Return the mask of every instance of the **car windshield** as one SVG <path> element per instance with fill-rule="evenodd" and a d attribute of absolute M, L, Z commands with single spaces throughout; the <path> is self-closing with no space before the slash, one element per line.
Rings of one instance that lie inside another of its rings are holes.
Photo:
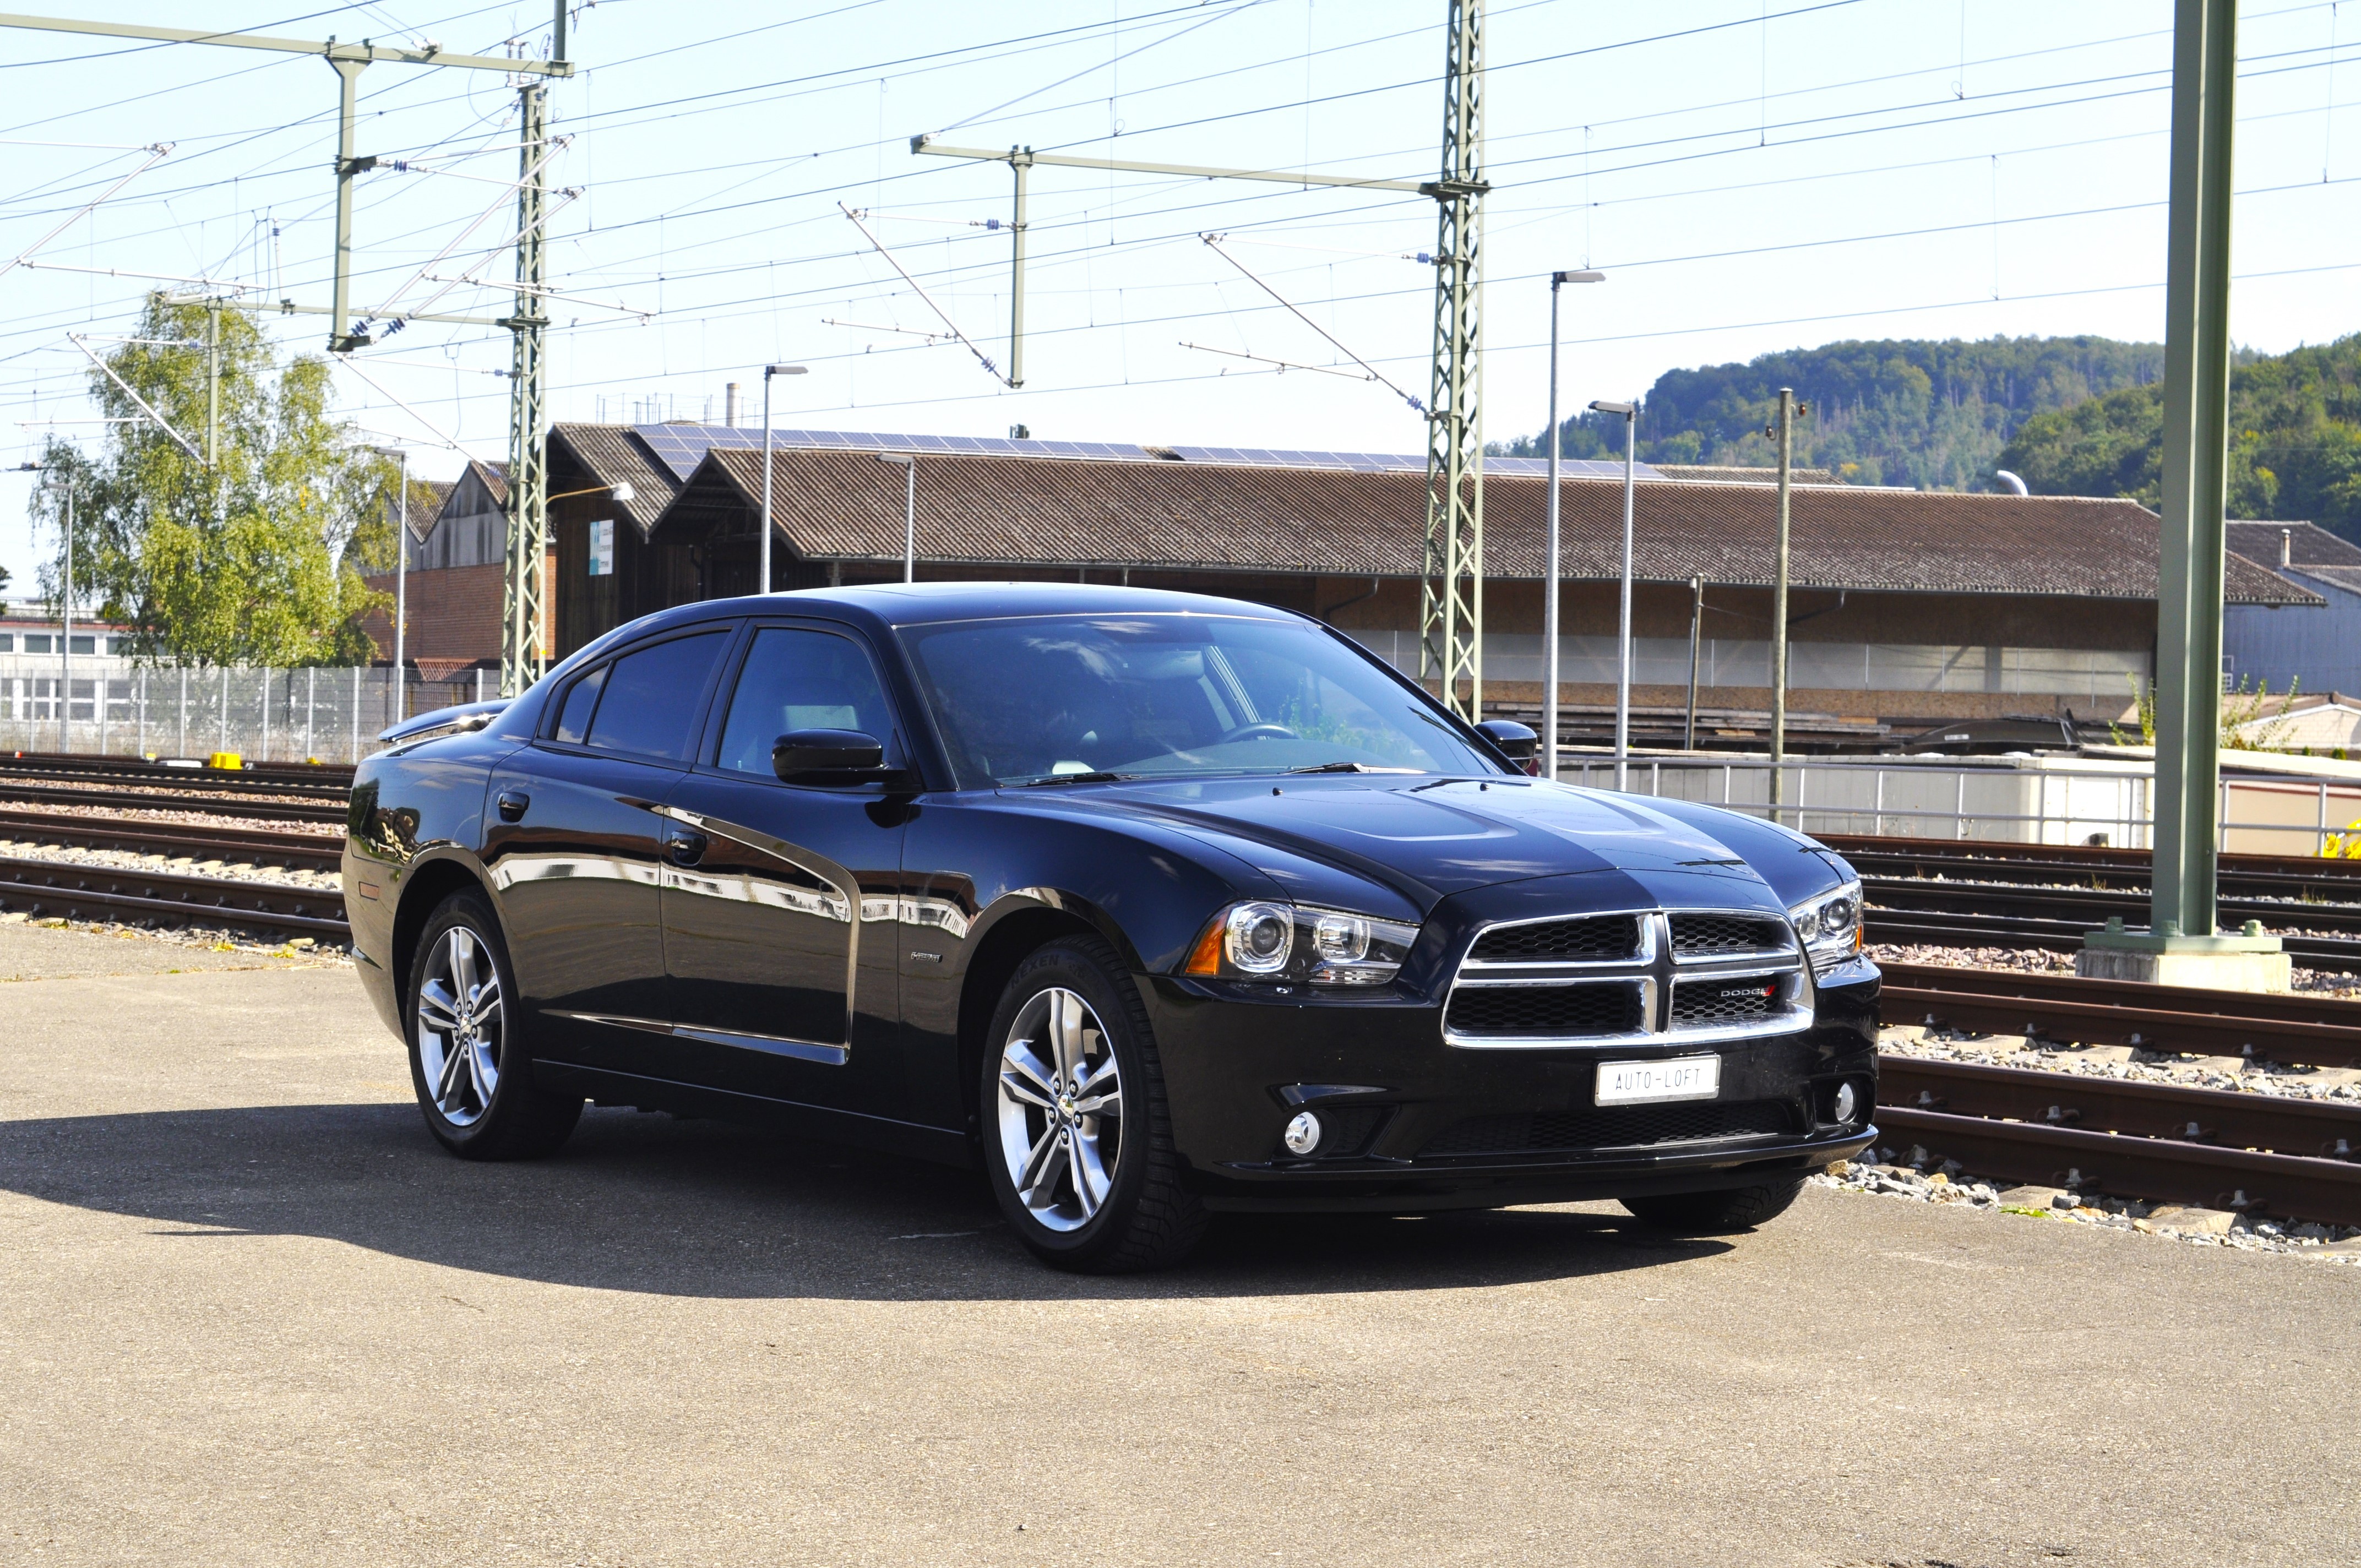
<path fill-rule="evenodd" d="M 1035 784 L 1104 775 L 1162 777 L 1317 770 L 1490 774 L 1501 770 L 1411 692 L 1338 641 L 1303 624 L 1221 616 L 1162 614 L 1062 617 L 954 623 L 905 630 L 930 708 L 964 787 Z"/>

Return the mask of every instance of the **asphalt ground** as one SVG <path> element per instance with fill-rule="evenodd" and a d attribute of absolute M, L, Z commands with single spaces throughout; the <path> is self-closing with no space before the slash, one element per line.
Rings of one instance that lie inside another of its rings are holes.
<path fill-rule="evenodd" d="M 443 1156 L 411 1106 L 405 1063 L 342 968 L 189 970 L 181 948 L 0 926 L 0 973 L 52 973 L 0 989 L 0 1560 L 11 1563 L 634 1564 L 946 1563 L 2315 1564 L 2361 1562 L 2355 1434 L 2361 1269 L 1816 1189 L 1761 1233 L 1710 1242 L 1652 1238 L 1601 1205 L 1412 1220 L 1298 1218 L 1226 1222 L 1188 1268 L 1108 1281 L 1044 1272 L 1015 1246 L 973 1177 L 698 1123 L 600 1111 L 553 1161 L 486 1168 Z"/>

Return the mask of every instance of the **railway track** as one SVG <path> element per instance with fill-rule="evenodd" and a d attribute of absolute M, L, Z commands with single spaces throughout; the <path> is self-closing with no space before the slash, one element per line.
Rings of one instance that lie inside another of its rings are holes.
<path fill-rule="evenodd" d="M 2148 852 L 2074 846 L 1964 844 L 1951 840 L 1881 839 L 1832 836 L 1828 841 L 1868 878 L 2068 888 L 2146 894 L 2152 865 Z M 2217 858 L 2217 883 L 2223 895 L 2268 903 L 2275 901 L 2361 904 L 2361 861 L 2225 855 Z"/>
<path fill-rule="evenodd" d="M 278 883 L 216 878 L 0 856 L 0 911 L 37 916 L 220 926 L 348 942 L 350 935 L 340 892 Z"/>
<path fill-rule="evenodd" d="M 312 792 L 338 796 L 349 792 L 355 770 L 349 765 L 262 763 L 234 770 L 215 770 L 194 765 L 192 760 L 154 761 L 139 756 L 13 752 L 0 754 L 0 776 L 137 781 L 170 780 L 193 787 L 236 791 L 280 793 Z"/>
<path fill-rule="evenodd" d="M 0 809 L 0 839 L 114 850 L 136 854 L 280 866 L 294 870 L 335 872 L 341 863 L 341 839 L 310 832 L 274 832 L 262 827 L 236 832 L 131 817 L 113 818 Z"/>
<path fill-rule="evenodd" d="M 2361 1102 L 2219 1091 L 2190 1085 L 1932 1059 L 1882 1052 L 1878 1123 L 1898 1144 L 1905 1139 L 1981 1173 L 2036 1184 L 2347 1225 L 2361 1224 Z M 1887 967 L 1883 1012 L 1889 1023 L 1917 1015 L 1933 1026 L 2086 1046 L 2107 1045 L 2330 1069 L 2361 1069 L 2361 1003 L 2300 993 L 2262 995 L 2032 973 L 1896 963 Z"/>
<path fill-rule="evenodd" d="M 96 787 L 16 781 L 0 773 L 0 803 L 54 805 L 122 809 L 197 812 L 254 820 L 302 821 L 345 823 L 348 812 L 342 800 L 252 800 L 193 793 L 166 793 L 160 788 L 105 784 Z M 157 781 L 176 785 L 178 781 Z"/>
<path fill-rule="evenodd" d="M 1865 910 L 1865 937 L 1873 943 L 1950 946 L 1980 946 L 2070 951 L 2081 949 L 2086 934 L 2103 924 L 2091 918 L 2065 919 L 1997 914 L 1965 914 L 1934 910 L 1889 911 L 1872 905 Z M 2301 968 L 2361 974 L 2361 939 L 2301 936 L 2283 936 L 2282 947 Z"/>

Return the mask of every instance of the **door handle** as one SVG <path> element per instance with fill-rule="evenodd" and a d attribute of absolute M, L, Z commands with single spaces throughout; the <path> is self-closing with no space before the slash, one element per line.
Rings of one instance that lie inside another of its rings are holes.
<path fill-rule="evenodd" d="M 675 864 L 683 867 L 693 867 L 700 861 L 708 846 L 708 840 L 705 835 L 675 829 L 667 835 L 664 846 L 666 856 Z"/>
<path fill-rule="evenodd" d="M 502 790 L 497 797 L 497 805 L 500 817 L 505 822 L 515 823 L 522 818 L 530 806 L 530 795 L 524 792 L 514 790 Z"/>

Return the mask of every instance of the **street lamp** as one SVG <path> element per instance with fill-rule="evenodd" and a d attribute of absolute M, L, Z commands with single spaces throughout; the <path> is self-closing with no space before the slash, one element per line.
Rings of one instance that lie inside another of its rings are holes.
<path fill-rule="evenodd" d="M 1561 581 L 1560 472 L 1562 441 L 1558 412 L 1559 290 L 1565 283 L 1591 283 L 1604 280 L 1604 273 L 1593 270 L 1561 270 L 1552 273 L 1551 285 L 1548 420 L 1549 424 L 1548 480 L 1543 629 L 1543 777 L 1554 781 L 1558 775 L 1560 644 L 1559 602 Z"/>
<path fill-rule="evenodd" d="M 1614 752 L 1616 790 L 1621 792 L 1628 788 L 1630 692 L 1632 670 L 1633 487 L 1637 403 L 1595 400 L 1589 404 L 1591 411 L 1622 416 L 1626 424 L 1626 452 L 1621 559 L 1620 579 L 1619 657 Z"/>
<path fill-rule="evenodd" d="M 772 472 L 772 378 L 778 375 L 804 375 L 808 368 L 801 365 L 766 364 L 763 370 L 763 469 L 758 556 L 758 593 L 767 595 L 772 589 L 772 534 L 771 521 L 773 478 Z"/>
<path fill-rule="evenodd" d="M 915 457 L 911 455 L 880 453 L 873 455 L 882 463 L 901 465 L 906 470 L 906 523 L 905 583 L 915 582 Z"/>
<path fill-rule="evenodd" d="M 61 752 L 71 752 L 70 712 L 71 703 L 71 644 L 73 502 L 74 495 L 70 476 L 65 487 L 63 516 L 64 564 L 61 597 L 60 678 L 59 691 L 59 718 Z M 20 472 L 48 472 L 46 466 L 28 462 L 17 466 Z M 102 689 L 100 700 L 105 699 Z"/>

